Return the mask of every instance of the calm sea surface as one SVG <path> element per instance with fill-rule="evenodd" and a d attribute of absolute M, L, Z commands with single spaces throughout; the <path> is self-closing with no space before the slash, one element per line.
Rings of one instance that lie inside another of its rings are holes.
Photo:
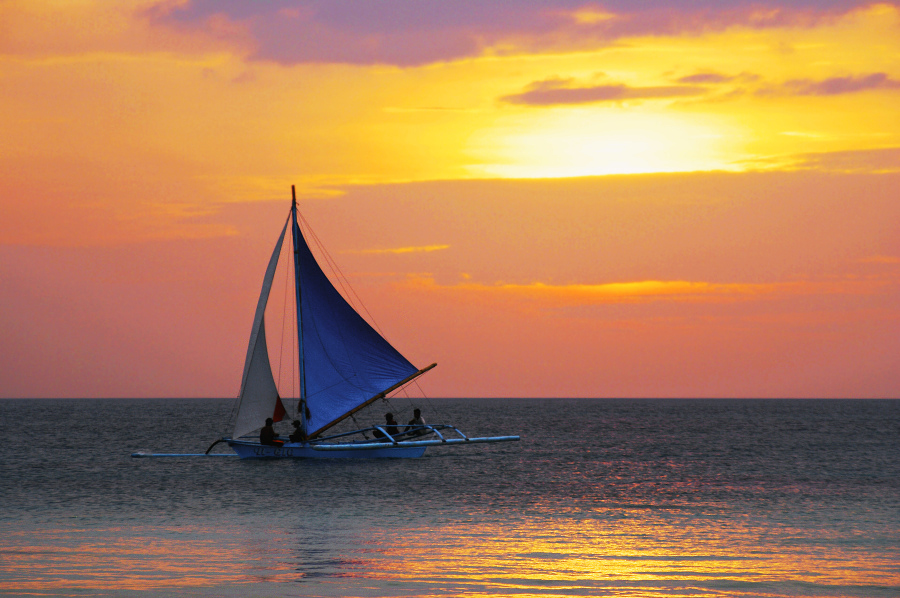
<path fill-rule="evenodd" d="M 231 457 L 134 459 L 132 451 L 202 453 L 225 429 L 232 400 L 2 400 L 0 413 L 0 596 L 542 596 L 709 596 L 900 597 L 900 401 L 768 400 L 432 400 L 421 404 L 428 423 L 454 423 L 471 435 L 522 434 L 522 442 L 430 449 L 418 460 L 241 461 Z M 403 423 L 412 410 L 396 408 Z"/>

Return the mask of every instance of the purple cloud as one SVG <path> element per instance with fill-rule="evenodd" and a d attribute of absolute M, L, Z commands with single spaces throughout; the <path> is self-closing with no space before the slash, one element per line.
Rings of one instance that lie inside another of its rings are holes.
<path fill-rule="evenodd" d="M 451 2 L 432 0 L 310 0 L 303 1 L 277 0 L 262 2 L 246 0 L 193 0 L 181 6 L 161 5 L 158 9 L 147 11 L 147 15 L 157 23 L 180 27 L 206 29 L 212 22 L 225 20 L 238 26 L 253 39 L 254 47 L 251 58 L 289 64 L 308 62 L 330 62 L 358 64 L 374 64 L 379 63 L 412 66 L 476 55 L 511 32 L 522 31 L 539 34 L 555 30 L 566 20 L 563 14 L 548 14 L 539 8 L 545 4 L 577 5 L 577 2 L 538 3 L 538 10 L 529 3 L 483 2 L 479 0 L 455 0 Z"/>
<path fill-rule="evenodd" d="M 766 27 L 795 23 L 807 23 L 866 4 L 865 0 L 773 0 L 761 3 L 751 0 L 649 0 L 638 3 L 628 0 L 607 0 L 601 4 L 577 0 L 508 0 L 501 3 L 479 0 L 308 0 L 192 0 L 178 6 L 166 1 L 145 12 L 151 20 L 161 25 L 222 31 L 221 22 L 234 26 L 242 46 L 250 37 L 250 58 L 288 64 L 307 62 L 378 63 L 412 66 L 478 55 L 486 49 L 513 40 L 518 47 L 596 47 L 610 44 L 622 36 L 700 32 L 740 25 Z M 614 15 L 612 19 L 578 20 L 574 16 L 577 11 L 589 9 Z"/>
<path fill-rule="evenodd" d="M 856 77 L 851 76 L 830 78 L 821 81 L 799 80 L 788 81 L 784 87 L 790 93 L 796 95 L 836 95 L 860 92 L 869 90 L 888 89 L 900 89 L 900 80 L 890 78 L 886 73 L 875 73 Z"/>
<path fill-rule="evenodd" d="M 570 80 L 552 79 L 533 83 L 528 90 L 518 94 L 504 96 L 501 100 L 508 103 L 541 106 L 611 102 L 693 96 L 705 94 L 705 89 L 697 86 L 673 86 L 631 87 L 620 84 L 603 85 L 584 87 L 569 87 Z"/>
<path fill-rule="evenodd" d="M 699 73 L 692 75 L 679 78 L 676 82 L 683 84 L 711 84 L 724 83 L 733 81 L 736 77 L 723 75 L 722 74 L 707 72 L 709 73 Z"/>

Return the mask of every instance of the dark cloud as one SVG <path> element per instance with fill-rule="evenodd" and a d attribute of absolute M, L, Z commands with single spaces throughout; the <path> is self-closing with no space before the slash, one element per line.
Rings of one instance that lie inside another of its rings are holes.
<path fill-rule="evenodd" d="M 900 173 L 900 146 L 874 149 L 837 151 L 833 152 L 813 152 L 790 155 L 770 156 L 743 161 L 738 164 L 750 170 L 782 170 L 813 171 L 852 174 L 870 174 Z"/>
<path fill-rule="evenodd" d="M 631 87 L 620 84 L 601 85 L 584 87 L 571 86 L 571 80 L 552 79 L 531 84 L 527 90 L 521 93 L 504 96 L 501 100 L 508 103 L 542 106 L 607 102 L 617 102 L 627 100 L 639 100 L 694 96 L 705 94 L 705 88 L 697 86 L 671 86 Z"/>
<path fill-rule="evenodd" d="M 826 171 L 875 173 L 880 172 L 900 172 L 900 147 L 879 149 L 803 154 L 797 156 L 796 168 Z"/>
<path fill-rule="evenodd" d="M 221 23 L 227 23 L 243 45 L 249 35 L 251 58 L 281 63 L 330 62 L 411 66 L 478 55 L 488 48 L 511 44 L 521 49 L 600 47 L 624 36 L 706 32 L 738 25 L 764 28 L 789 24 L 808 24 L 868 3 L 863 0 L 788 0 L 761 2 L 753 0 L 608 0 L 599 4 L 580 0 L 514 0 L 487 2 L 480 0 L 304 0 L 191 0 L 178 6 L 161 0 L 157 6 L 146 11 L 146 16 L 160 24 L 206 30 L 214 29 L 218 35 L 227 35 Z M 572 17 L 579 9 L 614 15 L 611 19 L 579 20 Z"/>

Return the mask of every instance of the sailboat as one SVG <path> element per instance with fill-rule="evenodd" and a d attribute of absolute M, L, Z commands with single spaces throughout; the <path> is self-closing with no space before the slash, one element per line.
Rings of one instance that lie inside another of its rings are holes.
<path fill-rule="evenodd" d="M 364 408 L 406 385 L 437 365 L 417 368 L 399 352 L 355 310 L 330 281 L 313 255 L 298 222 L 296 192 L 293 185 L 290 212 L 282 228 L 266 270 L 253 321 L 238 400 L 237 412 L 232 434 L 213 443 L 225 442 L 242 458 L 414 458 L 422 456 L 429 446 L 518 441 L 520 436 L 469 437 L 454 426 L 427 424 L 404 426 L 378 425 L 334 433 L 334 428 Z M 265 316 L 270 292 L 288 228 L 293 249 L 293 289 L 296 311 L 296 332 L 298 359 L 296 372 L 299 394 L 296 409 L 296 441 L 279 437 L 264 443 L 253 432 L 262 428 L 268 419 L 278 422 L 288 413 L 275 380 L 267 346 Z"/>

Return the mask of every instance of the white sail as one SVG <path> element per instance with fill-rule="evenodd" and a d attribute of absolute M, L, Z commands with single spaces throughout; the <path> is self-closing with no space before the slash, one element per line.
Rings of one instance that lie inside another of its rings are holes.
<path fill-rule="evenodd" d="M 265 423 L 265 419 L 273 415 L 278 398 L 278 393 L 268 356 L 265 332 L 264 314 L 287 227 L 287 221 L 279 237 L 266 271 L 253 323 L 244 369 L 239 398 L 238 412 L 232 437 L 237 438 L 262 427 Z"/>

